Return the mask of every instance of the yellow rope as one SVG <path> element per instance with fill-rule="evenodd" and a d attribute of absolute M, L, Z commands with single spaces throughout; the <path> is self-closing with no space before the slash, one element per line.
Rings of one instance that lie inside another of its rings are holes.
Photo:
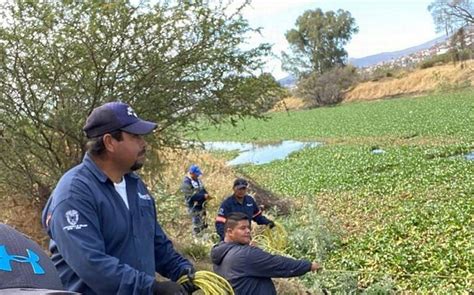
<path fill-rule="evenodd" d="M 212 272 L 208 271 L 197 271 L 195 274 L 195 278 L 192 283 L 197 287 L 203 291 L 204 295 L 234 295 L 234 291 L 228 281 L 220 276 Z M 178 279 L 178 283 L 183 284 L 189 280 L 187 276 L 183 276 Z"/>
<path fill-rule="evenodd" d="M 271 229 L 267 226 L 262 233 L 254 237 L 252 241 L 255 241 L 258 246 L 273 254 L 286 255 L 287 248 L 288 242 L 288 235 L 284 227 L 279 223 L 275 221 L 275 226 Z"/>

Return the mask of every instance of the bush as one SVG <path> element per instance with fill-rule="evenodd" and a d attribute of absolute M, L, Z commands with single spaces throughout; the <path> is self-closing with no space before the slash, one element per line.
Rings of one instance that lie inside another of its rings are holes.
<path fill-rule="evenodd" d="M 432 67 L 436 65 L 447 63 L 450 61 L 450 58 L 448 53 L 444 53 L 444 54 L 437 55 L 429 58 L 421 62 L 420 61 L 419 67 L 420 69 L 424 69 Z"/>
<path fill-rule="evenodd" d="M 313 73 L 308 76 L 303 78 L 298 82 L 297 91 L 298 96 L 313 102 L 315 106 L 333 105 L 342 101 L 343 97 L 343 92 L 353 85 L 357 80 L 358 76 L 355 67 L 351 66 L 345 67 L 337 67 L 321 75 Z"/>

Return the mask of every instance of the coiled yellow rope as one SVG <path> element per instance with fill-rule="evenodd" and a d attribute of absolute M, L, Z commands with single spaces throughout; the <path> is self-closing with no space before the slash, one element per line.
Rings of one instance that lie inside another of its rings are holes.
<path fill-rule="evenodd" d="M 286 250 L 287 252 L 288 239 L 288 235 L 284 227 L 279 223 L 275 221 L 275 226 L 271 229 L 267 226 L 261 234 L 257 235 L 253 238 L 257 245 L 258 246 L 273 254 L 285 255 Z"/>
<path fill-rule="evenodd" d="M 234 291 L 233 291 L 232 287 L 227 280 L 216 274 L 212 272 L 208 271 L 197 271 L 194 278 L 193 283 L 195 286 L 199 288 L 203 291 L 204 295 L 234 295 Z M 183 276 L 178 279 L 178 283 L 182 284 L 189 280 L 187 276 Z"/>

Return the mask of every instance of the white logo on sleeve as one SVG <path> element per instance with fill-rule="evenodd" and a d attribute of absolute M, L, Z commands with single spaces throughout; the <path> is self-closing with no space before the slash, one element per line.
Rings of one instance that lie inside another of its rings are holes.
<path fill-rule="evenodd" d="M 79 215 L 77 211 L 75 210 L 70 210 L 65 213 L 65 214 L 67 221 L 70 225 L 75 226 L 77 224 L 79 217 Z"/>
<path fill-rule="evenodd" d="M 70 225 L 62 228 L 69 231 L 75 229 L 80 229 L 89 225 L 85 224 L 77 224 L 79 220 L 79 215 L 78 211 L 74 210 L 70 210 L 66 212 L 65 215 L 67 221 Z"/>
<path fill-rule="evenodd" d="M 140 199 L 147 200 L 151 200 L 151 198 L 149 194 L 142 194 L 138 192 L 138 195 Z"/>
<path fill-rule="evenodd" d="M 248 207 L 252 207 L 254 205 L 252 203 L 248 203 L 246 204 Z"/>

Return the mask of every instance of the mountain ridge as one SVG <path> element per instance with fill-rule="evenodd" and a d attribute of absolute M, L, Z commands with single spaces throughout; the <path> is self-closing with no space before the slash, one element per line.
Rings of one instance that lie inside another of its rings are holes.
<path fill-rule="evenodd" d="M 448 40 L 449 36 L 444 35 L 428 41 L 421 44 L 400 50 L 388 52 L 384 52 L 363 57 L 359 58 L 349 58 L 348 63 L 359 68 L 369 67 L 381 63 L 385 62 L 415 53 L 419 51 L 425 50 L 430 48 L 438 44 L 444 43 Z M 291 88 L 295 87 L 296 83 L 296 78 L 291 74 L 287 76 L 276 81 L 282 86 L 286 88 Z"/>
<path fill-rule="evenodd" d="M 444 43 L 448 40 L 449 36 L 443 35 L 431 40 L 415 46 L 400 50 L 388 52 L 384 52 L 380 53 L 359 58 L 349 58 L 349 63 L 357 67 L 366 67 L 375 65 L 379 63 L 384 62 L 401 57 L 426 49 L 428 49 L 437 44 Z"/>

